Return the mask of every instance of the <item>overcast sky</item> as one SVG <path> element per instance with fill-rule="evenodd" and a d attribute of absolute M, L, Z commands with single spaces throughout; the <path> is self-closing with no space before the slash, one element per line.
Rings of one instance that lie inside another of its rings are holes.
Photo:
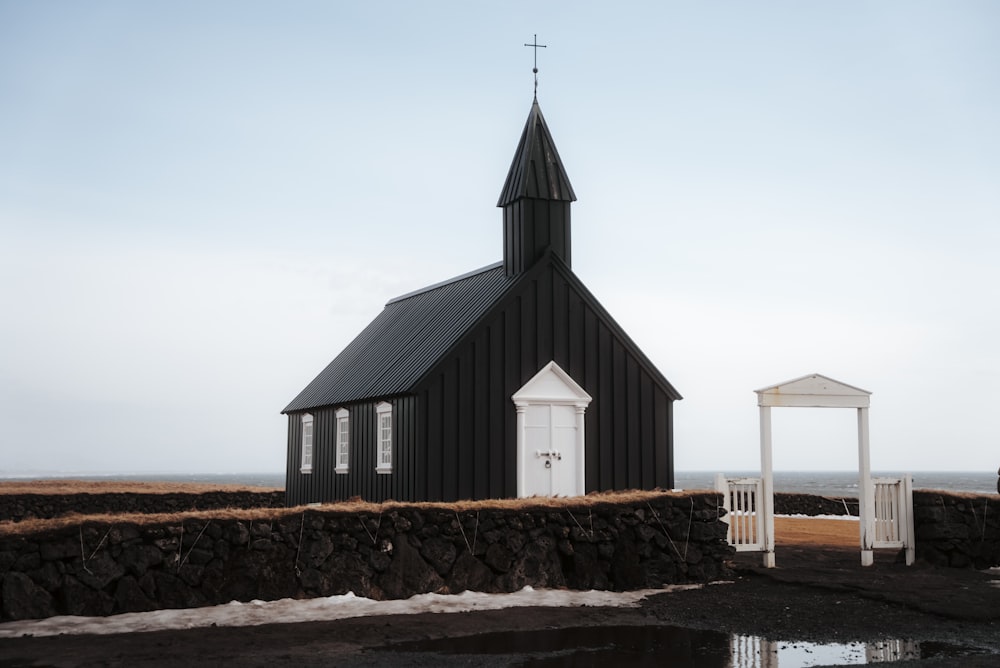
<path fill-rule="evenodd" d="M 236 472 L 284 470 L 287 403 L 394 297 L 502 259 L 501 212 L 495 205 L 532 99 L 532 35 L 538 34 L 539 100 L 579 200 L 573 206 L 573 269 L 683 396 L 675 408 L 675 466 L 681 470 L 748 470 L 759 466 L 756 389 L 814 372 L 872 391 L 871 466 L 889 470 L 996 470 L 1000 456 L 1000 5 L 990 1 L 621 3 L 549 2 L 34 2 L 0 1 L 0 474 L 72 472 Z M 774 412 L 775 469 L 853 469 L 857 463 L 855 415 L 850 409 L 782 409 Z"/>

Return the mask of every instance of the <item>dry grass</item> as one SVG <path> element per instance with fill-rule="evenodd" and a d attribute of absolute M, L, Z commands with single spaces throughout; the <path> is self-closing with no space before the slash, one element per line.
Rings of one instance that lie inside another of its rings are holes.
<path fill-rule="evenodd" d="M 73 513 L 50 519 L 30 519 L 15 523 L 11 521 L 0 522 L 0 535 L 31 535 L 51 532 L 82 525 L 131 525 L 148 526 L 168 524 L 176 524 L 191 520 L 243 520 L 266 521 L 278 520 L 291 514 L 294 509 L 276 508 L 260 508 L 258 509 L 219 509 L 173 513 L 151 513 L 89 514 L 85 515 Z"/>
<path fill-rule="evenodd" d="M 522 499 L 501 499 L 447 503 L 403 503 L 397 502 L 371 503 L 358 500 L 328 504 L 303 506 L 292 508 L 219 509 L 162 514 L 97 514 L 87 515 L 71 514 L 51 519 L 35 519 L 18 522 L 0 522 L 0 535 L 27 535 L 58 530 L 83 524 L 126 524 L 143 525 L 174 524 L 190 520 L 233 520 L 278 521 L 313 511 L 377 515 L 404 508 L 414 508 L 459 513 L 487 510 L 509 510 L 546 509 L 559 510 L 585 508 L 603 504 L 642 505 L 663 496 L 686 497 L 687 493 L 655 491 L 625 491 L 627 492 L 594 493 L 581 497 L 533 497 Z"/>
<path fill-rule="evenodd" d="M 282 491 L 278 488 L 203 483 L 136 482 L 132 481 L 95 481 L 54 479 L 53 480 L 17 481 L 0 482 L 0 494 L 37 494 L 44 495 L 67 494 L 104 494 L 108 493 L 123 494 L 200 494 L 210 492 L 269 492 Z"/>
<path fill-rule="evenodd" d="M 801 518 L 796 517 L 775 517 L 775 545 L 801 545 L 824 546 L 858 547 L 860 543 L 859 526 L 857 521 L 833 519 Z"/>

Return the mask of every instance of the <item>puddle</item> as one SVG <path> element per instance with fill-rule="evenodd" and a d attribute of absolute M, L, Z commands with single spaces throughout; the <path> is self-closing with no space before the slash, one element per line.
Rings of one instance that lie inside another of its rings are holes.
<path fill-rule="evenodd" d="M 525 632 L 497 632 L 454 638 L 395 643 L 381 650 L 397 653 L 432 653 L 452 655 L 504 655 L 515 661 L 511 665 L 534 668 L 631 666 L 636 667 L 669 665 L 673 667 L 724 668 L 793 668 L 834 664 L 845 665 L 860 665 L 939 657 L 958 657 L 979 653 L 968 648 L 936 643 L 890 640 L 866 643 L 815 643 L 765 640 L 754 636 L 731 635 L 720 632 L 665 626 L 604 626 L 549 629 Z"/>

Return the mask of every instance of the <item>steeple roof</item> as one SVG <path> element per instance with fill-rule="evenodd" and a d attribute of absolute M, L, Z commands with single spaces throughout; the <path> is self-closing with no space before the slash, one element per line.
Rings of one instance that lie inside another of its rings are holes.
<path fill-rule="evenodd" d="M 560 158 L 536 98 L 533 103 L 505 183 L 502 190 L 497 206 L 502 207 L 523 198 L 571 202 L 577 200 Z"/>

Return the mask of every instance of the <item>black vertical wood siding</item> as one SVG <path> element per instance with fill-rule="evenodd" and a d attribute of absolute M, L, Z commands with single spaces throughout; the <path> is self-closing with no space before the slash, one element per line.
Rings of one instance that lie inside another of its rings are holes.
<path fill-rule="evenodd" d="M 549 249 L 567 265 L 571 267 L 571 225 L 570 202 L 528 198 L 522 198 L 503 206 L 504 230 L 504 265 L 507 276 L 515 276 L 529 269 Z"/>
<path fill-rule="evenodd" d="M 422 385 L 418 397 L 426 404 L 427 428 L 416 440 L 425 444 L 427 499 L 444 501 L 516 496 L 516 413 L 510 397 L 548 362 L 554 360 L 593 397 L 585 417 L 586 490 L 672 488 L 672 398 L 576 288 L 560 272 L 550 269 L 539 272 L 506 300 L 434 370 Z"/>
<path fill-rule="evenodd" d="M 377 436 L 376 407 L 381 400 L 312 410 L 314 425 L 313 467 L 311 473 L 301 473 L 301 413 L 289 414 L 289 442 L 286 478 L 286 504 L 291 505 L 344 500 L 357 496 L 369 501 L 410 500 L 418 498 L 416 479 L 420 469 L 416 464 L 416 397 L 409 396 L 387 399 L 393 406 L 393 471 L 389 474 L 375 473 L 377 458 Z M 336 411 L 341 408 L 349 409 L 349 471 L 345 474 L 336 473 Z"/>
<path fill-rule="evenodd" d="M 393 406 L 393 474 L 376 474 L 377 428 L 374 400 L 342 406 L 350 411 L 350 473 L 335 474 L 336 406 L 314 410 L 314 461 L 312 474 L 300 474 L 301 413 L 290 414 L 286 495 L 290 504 L 340 500 L 358 496 L 366 500 L 445 501 L 516 496 L 516 414 L 511 396 L 552 359 L 593 396 L 585 417 L 586 490 L 671 488 L 674 483 L 672 389 L 663 385 L 590 297 L 551 262 L 544 267 L 531 273 L 443 358 L 409 395 L 389 399 Z"/>

